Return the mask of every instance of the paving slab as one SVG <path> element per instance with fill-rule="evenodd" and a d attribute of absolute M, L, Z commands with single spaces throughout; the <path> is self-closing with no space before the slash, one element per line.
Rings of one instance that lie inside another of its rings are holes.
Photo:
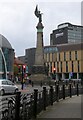
<path fill-rule="evenodd" d="M 56 102 L 52 105 L 54 106 L 51 106 L 47 107 L 46 111 L 42 111 L 38 116 L 37 118 L 41 120 L 41 119 L 45 119 L 46 117 L 46 119 L 51 118 L 58 118 L 54 120 L 66 120 L 67 117 L 69 119 L 67 120 L 72 120 L 70 119 L 75 120 L 73 119 L 78 120 L 82 120 L 81 117 L 82 117 L 81 112 L 83 115 L 82 110 L 82 104 L 81 99 L 82 101 L 82 96 L 75 96 L 71 98 L 66 98 L 65 100 L 61 100 L 58 102 Z"/>

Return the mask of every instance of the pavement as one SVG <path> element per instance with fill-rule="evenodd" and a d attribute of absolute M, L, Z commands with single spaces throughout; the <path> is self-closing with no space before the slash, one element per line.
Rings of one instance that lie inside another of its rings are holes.
<path fill-rule="evenodd" d="M 46 111 L 43 111 L 37 116 L 38 120 L 42 120 L 46 119 L 49 120 L 47 119 L 62 120 L 83 120 L 83 119 L 80 119 L 83 117 L 82 113 L 83 113 L 82 107 L 83 109 L 82 100 L 82 96 L 80 95 L 78 96 L 72 96 L 72 98 L 67 97 L 66 99 L 65 97 L 65 100 L 61 99 L 63 100 L 59 100 L 59 102 L 56 102 L 52 105 L 54 106 L 48 106 L 46 109 Z M 19 90 L 23 93 L 30 93 L 34 92 L 34 89 L 38 89 L 38 91 L 40 91 L 44 88 L 43 87 L 37 86 L 31 87 L 33 86 L 29 85 L 22 90 L 21 89 Z M 21 85 L 18 85 L 19 88 L 21 88 Z M 46 86 L 47 88 L 49 87 L 47 86 Z"/>
<path fill-rule="evenodd" d="M 82 108 L 82 104 L 81 103 L 82 97 L 80 96 L 74 96 L 71 98 L 66 98 L 65 100 L 61 100 L 58 102 L 56 102 L 52 105 L 54 106 L 51 106 L 47 107 L 46 111 L 43 111 L 37 116 L 38 120 L 44 119 L 42 120 L 47 119 L 49 119 L 47 118 L 52 119 L 54 118 L 56 120 L 83 120 L 81 119 L 82 115 L 81 113 L 83 112 L 81 108 Z"/>

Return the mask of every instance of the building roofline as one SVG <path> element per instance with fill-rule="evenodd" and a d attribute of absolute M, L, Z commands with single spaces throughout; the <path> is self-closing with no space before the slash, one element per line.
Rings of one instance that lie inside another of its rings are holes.
<path fill-rule="evenodd" d="M 78 27 L 82 27 L 83 29 L 83 26 L 79 25 L 72 24 L 68 22 L 64 22 L 66 23 L 62 23 L 58 25 L 58 27 L 62 25 L 68 24 L 72 26 Z"/>
<path fill-rule="evenodd" d="M 51 45 L 47 46 L 44 46 L 44 48 L 50 47 L 48 48 L 53 47 L 57 47 L 58 51 L 61 51 L 59 52 L 64 51 L 72 51 L 79 50 L 83 50 L 83 42 L 81 43 L 76 43 L 72 44 L 74 43 L 70 44 L 66 43 L 68 44 L 60 44 L 49 46 Z"/>

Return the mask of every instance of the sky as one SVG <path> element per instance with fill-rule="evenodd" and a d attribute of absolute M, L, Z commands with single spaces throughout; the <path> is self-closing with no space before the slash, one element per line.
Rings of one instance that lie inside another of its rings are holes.
<path fill-rule="evenodd" d="M 38 22 L 38 18 L 36 17 L 34 13 L 36 5 L 38 5 L 38 9 L 43 13 L 42 18 L 42 22 L 44 26 L 43 32 L 43 36 L 44 44 L 45 46 L 50 44 L 50 35 L 54 29 L 57 29 L 57 26 L 62 23 L 69 22 L 72 24 L 79 25 L 81 25 L 81 1 L 83 0 L 73 0 L 73 3 L 72 0 L 35 0 L 0 0 L 0 34 L 2 34 L 10 43 L 15 51 L 15 55 L 18 56 L 24 56 L 25 54 L 25 49 L 36 47 L 37 35 L 37 31 L 36 27 Z"/>

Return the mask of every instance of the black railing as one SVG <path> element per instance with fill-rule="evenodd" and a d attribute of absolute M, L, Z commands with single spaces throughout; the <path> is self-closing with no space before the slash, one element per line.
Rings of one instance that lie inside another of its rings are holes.
<path fill-rule="evenodd" d="M 0 96 L 0 120 L 28 120 L 34 118 L 36 118 L 39 113 L 44 110 L 46 110 L 47 106 L 52 105 L 55 101 L 59 102 L 60 99 L 65 99 L 66 97 L 70 97 L 70 98 L 74 95 L 80 96 L 78 95 L 83 93 L 83 89 L 81 84 L 75 83 L 77 84 L 71 84 L 73 83 L 67 84 L 63 83 L 62 85 L 60 84 L 55 84 L 55 86 L 53 86 L 51 85 L 49 89 L 48 89 L 44 86 L 42 91 L 38 91 L 38 89 L 34 89 L 34 93 L 30 94 L 21 94 L 21 92 L 17 92 L 16 94 L 5 98 L 5 96 Z"/>

